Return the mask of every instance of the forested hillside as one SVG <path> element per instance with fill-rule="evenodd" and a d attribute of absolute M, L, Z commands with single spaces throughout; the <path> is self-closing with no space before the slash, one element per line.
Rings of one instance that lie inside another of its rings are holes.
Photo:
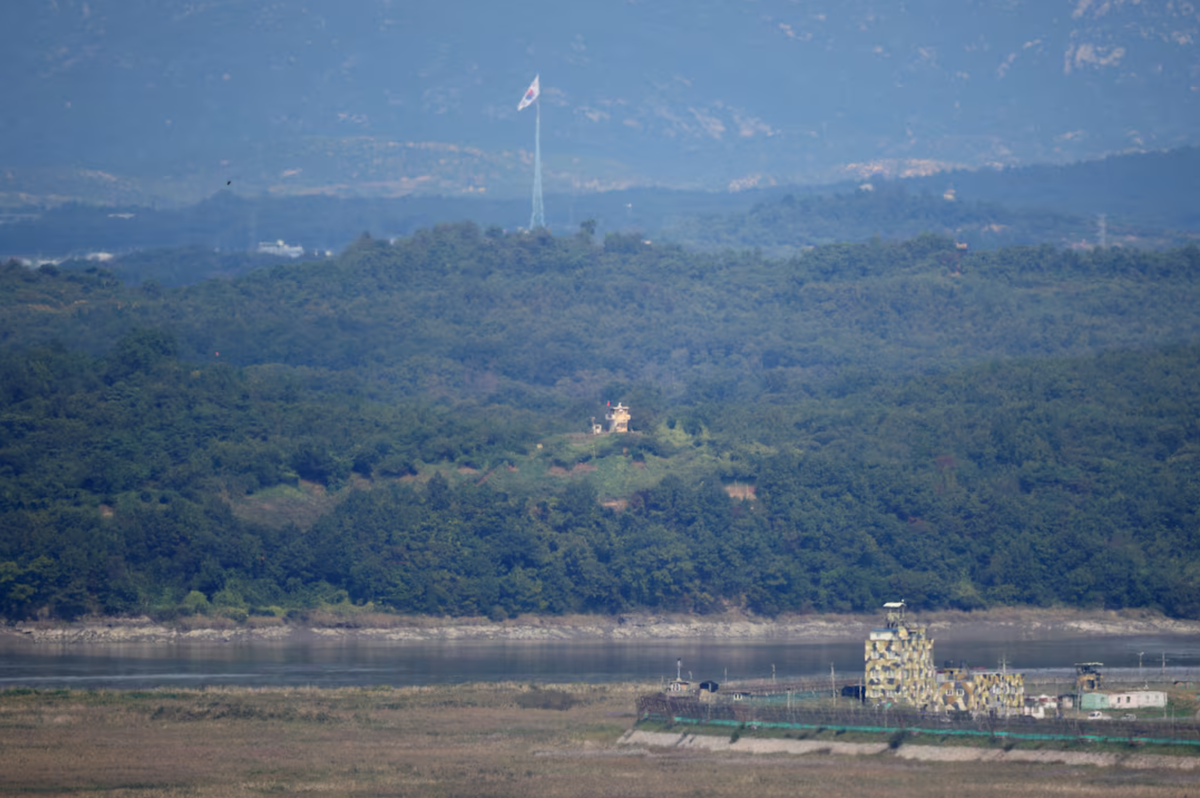
<path fill-rule="evenodd" d="M 1060 212 L 1083 216 L 1106 214 L 1110 217 L 1167 229 L 1196 231 L 1200 216 L 1192 199 L 1193 188 L 1200 173 L 1200 148 L 1192 146 L 1162 151 L 1132 152 L 1064 165 L 1041 164 L 1001 169 L 964 170 L 905 180 L 911 191 L 941 193 L 948 186 L 956 187 L 961 197 L 998 203 L 1015 208 L 1056 209 Z"/>
<path fill-rule="evenodd" d="M 710 214 L 682 218 L 663 230 L 663 236 L 693 247 L 756 247 L 784 257 L 802 248 L 838 242 L 909 238 L 929 231 L 952 237 L 976 250 L 1022 245 L 1051 244 L 1062 246 L 1097 243 L 1100 236 L 1097 217 L 1053 209 L 1061 206 L 1015 207 L 969 199 L 979 194 L 948 192 L 945 187 L 961 181 L 984 190 L 990 186 L 978 172 L 922 180 L 922 193 L 909 193 L 905 182 L 870 181 L 856 189 L 814 197 L 798 197 L 790 194 L 761 201 L 744 213 Z M 1180 245 L 1192 241 L 1190 233 L 1168 230 L 1164 221 L 1148 219 L 1134 223 L 1126 216 L 1115 214 L 1106 219 L 1105 242 L 1133 248 L 1160 248 Z M 1178 221 L 1178 215 L 1162 213 L 1160 218 Z M 1194 230 L 1195 225 L 1189 221 L 1178 230 Z M 1008 184 L 997 177 L 996 192 Z M 1049 167 L 1040 167 L 1040 174 L 1052 172 Z M 943 186 L 933 193 L 929 186 Z"/>
<path fill-rule="evenodd" d="M 1074 252 L 1044 246 L 962 254 L 946 237 L 822 246 L 784 261 L 751 252 L 695 254 L 630 235 L 511 235 L 466 224 L 436 227 L 392 244 L 364 237 L 334 260 L 269 267 L 239 278 L 182 288 L 125 288 L 108 273 L 0 267 L 0 614 L 11 619 L 102 612 L 216 612 L 238 617 L 334 604 L 453 614 L 673 609 L 707 612 L 740 605 L 758 612 L 868 609 L 890 596 L 929 608 L 1019 604 L 1158 607 L 1176 615 L 1200 612 L 1197 454 L 1200 450 L 1200 250 Z M 633 433 L 595 437 L 582 434 L 608 401 L 633 405 Z"/>

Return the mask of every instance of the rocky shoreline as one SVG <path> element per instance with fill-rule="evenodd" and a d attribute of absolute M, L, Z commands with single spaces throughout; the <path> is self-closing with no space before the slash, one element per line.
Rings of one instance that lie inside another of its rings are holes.
<path fill-rule="evenodd" d="M 327 617 L 293 623 L 275 618 L 252 618 L 243 624 L 220 618 L 189 618 L 170 624 L 156 622 L 147 617 L 95 618 L 71 623 L 29 622 L 0 626 L 0 641 L 25 641 L 35 644 L 79 645 L 88 644 L 271 643 L 350 640 L 406 642 L 449 640 L 466 641 L 611 641 L 649 639 L 707 639 L 729 641 L 795 640 L 815 643 L 860 640 L 881 621 L 878 615 L 795 615 L 769 619 L 733 613 L 717 616 L 622 615 L 618 616 L 525 616 L 496 623 L 479 617 L 454 619 L 379 615 L 343 618 Z M 912 620 L 928 625 L 931 635 L 944 640 L 1001 639 L 1043 639 L 1054 635 L 1075 636 L 1200 635 L 1200 621 L 1175 619 L 1147 611 L 1102 611 L 1023 609 L 1004 609 L 969 613 L 957 612 L 913 613 Z"/>

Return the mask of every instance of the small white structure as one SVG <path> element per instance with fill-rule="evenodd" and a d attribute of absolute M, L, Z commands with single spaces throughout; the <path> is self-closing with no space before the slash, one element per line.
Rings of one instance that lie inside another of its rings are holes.
<path fill-rule="evenodd" d="M 1080 697 L 1079 708 L 1083 710 L 1128 710 L 1138 708 L 1165 708 L 1167 703 L 1167 695 L 1164 691 L 1143 690 L 1124 692 L 1105 692 L 1085 693 Z"/>
<path fill-rule="evenodd" d="M 1059 706 L 1059 701 L 1054 697 L 1043 694 L 1036 696 L 1027 696 L 1024 701 L 1023 715 L 1038 719 L 1044 719 L 1048 714 L 1052 717 L 1058 712 Z"/>
<path fill-rule="evenodd" d="M 295 259 L 304 255 L 304 247 L 297 245 L 288 245 L 281 239 L 274 242 L 260 242 L 257 248 L 257 253 L 270 254 Z"/>
<path fill-rule="evenodd" d="M 1154 708 L 1165 708 L 1167 703 L 1167 695 L 1164 691 L 1143 690 L 1121 693 L 1108 693 L 1108 708 L 1113 709 Z"/>

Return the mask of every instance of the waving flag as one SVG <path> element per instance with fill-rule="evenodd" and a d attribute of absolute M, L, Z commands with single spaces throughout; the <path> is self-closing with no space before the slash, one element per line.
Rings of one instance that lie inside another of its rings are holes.
<path fill-rule="evenodd" d="M 535 77 L 533 81 L 524 95 L 518 106 L 518 111 L 522 110 L 533 103 L 538 97 L 540 93 L 539 80 L 540 75 Z"/>

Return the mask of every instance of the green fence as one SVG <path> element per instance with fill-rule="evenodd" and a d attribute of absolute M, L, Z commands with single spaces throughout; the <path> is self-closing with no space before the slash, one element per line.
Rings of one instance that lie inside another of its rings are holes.
<path fill-rule="evenodd" d="M 815 732 L 826 731 L 892 735 L 899 731 L 938 737 L 987 738 L 1009 741 L 1103 743 L 1185 746 L 1200 752 L 1200 726 L 1193 720 L 1135 722 L 1106 720 L 1008 718 L 931 715 L 904 709 L 874 709 L 860 706 L 818 709 L 747 701 L 739 702 L 700 701 L 693 697 L 656 694 L 641 697 L 638 701 L 638 719 L 677 724 L 702 725 L 726 728 L 756 728 Z"/>
<path fill-rule="evenodd" d="M 940 736 L 973 736 L 1035 741 L 1061 741 L 1107 743 L 1126 743 L 1200 746 L 1200 740 L 1120 736 L 1116 737 L 1091 734 L 1074 735 L 1033 733 L 998 730 L 959 729 L 875 726 L 840 726 L 782 722 L 756 722 L 748 723 L 730 720 L 708 720 L 676 716 L 671 719 L 673 723 L 718 726 L 740 728 L 747 726 L 796 730 L 877 733 L 893 733 L 899 730 L 911 733 L 924 733 Z"/>

